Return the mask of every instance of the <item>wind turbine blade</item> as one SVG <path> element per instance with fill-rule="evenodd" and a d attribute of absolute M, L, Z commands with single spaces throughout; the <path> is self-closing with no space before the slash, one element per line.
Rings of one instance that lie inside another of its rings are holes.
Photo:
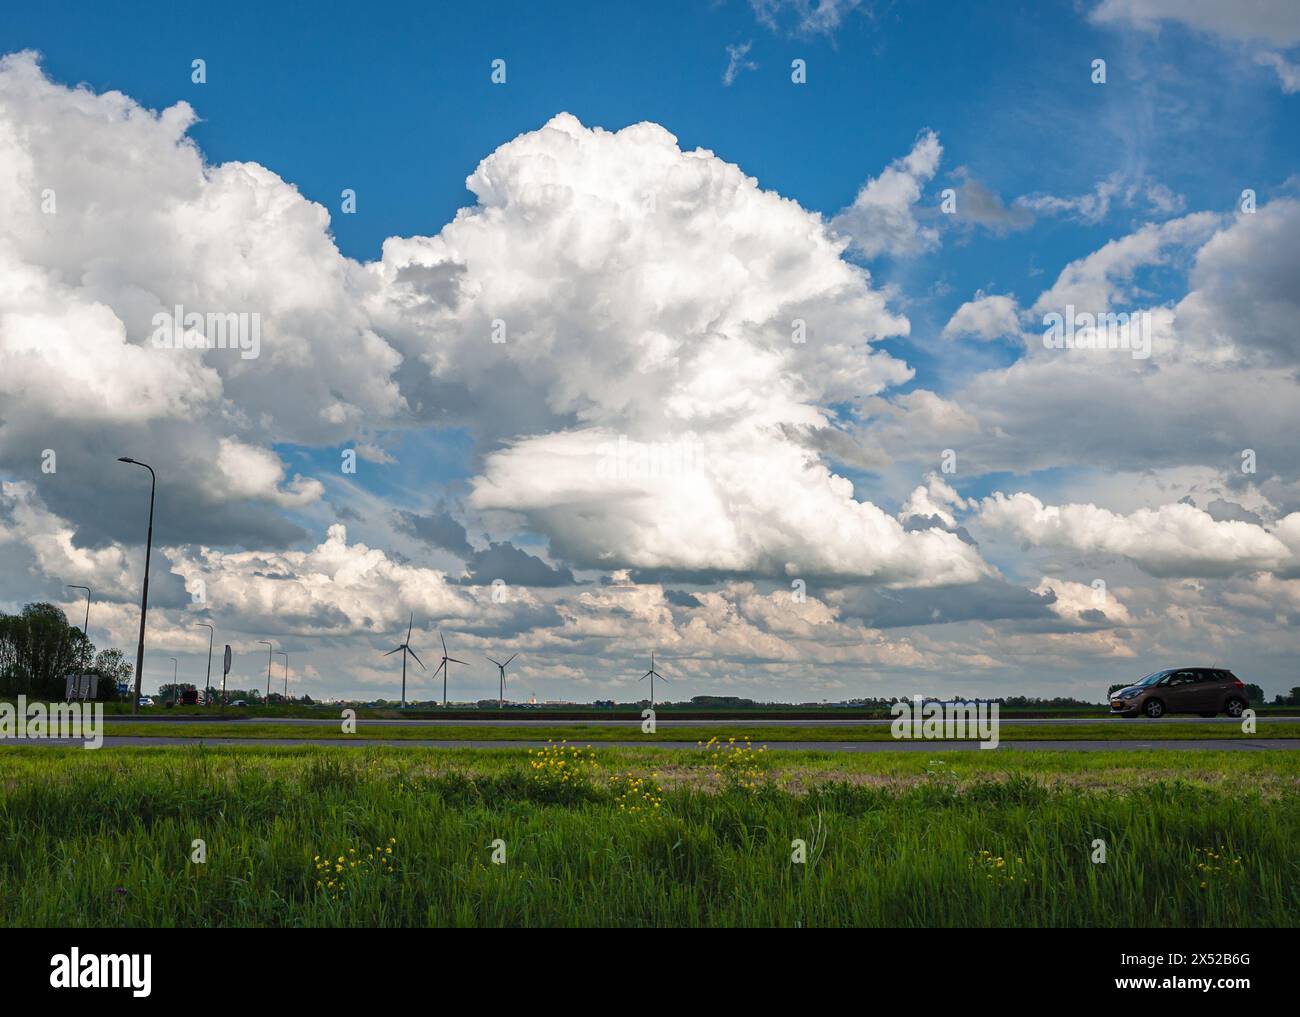
<path fill-rule="evenodd" d="M 642 676 L 637 680 L 639 681 L 643 681 L 647 677 L 649 677 L 652 672 L 648 672 Z"/>
<path fill-rule="evenodd" d="M 508 665 L 518 654 L 512 654 L 502 666 Z"/>
<path fill-rule="evenodd" d="M 387 656 L 398 652 L 403 648 L 400 646 L 396 648 L 383 654 L 383 656 Z"/>
<path fill-rule="evenodd" d="M 413 613 L 412 611 L 408 625 L 408 637 L 407 642 L 409 643 L 410 638 L 413 625 Z"/>
<path fill-rule="evenodd" d="M 445 639 L 439 630 L 439 636 L 442 643 L 443 652 L 444 658 L 446 655 L 446 646 Z"/>
<path fill-rule="evenodd" d="M 448 661 L 462 664 L 468 666 L 468 662 L 463 661 L 453 658 L 447 658 Z"/>
<path fill-rule="evenodd" d="M 484 658 L 487 659 L 495 665 L 499 667 L 505 666 L 501 664 L 501 663 L 490 657 Z"/>
<path fill-rule="evenodd" d="M 420 665 L 422 669 L 427 669 L 413 649 L 408 648 L 411 655 Z"/>

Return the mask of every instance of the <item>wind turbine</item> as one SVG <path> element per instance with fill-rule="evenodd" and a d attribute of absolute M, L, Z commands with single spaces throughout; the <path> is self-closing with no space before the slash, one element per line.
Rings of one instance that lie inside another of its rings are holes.
<path fill-rule="evenodd" d="M 652 710 L 655 705 L 654 682 L 655 678 L 666 681 L 668 680 L 655 670 L 654 654 L 652 650 L 651 667 L 638 681 L 641 681 L 648 677 L 651 679 L 651 693 L 650 704 Z"/>
<path fill-rule="evenodd" d="M 408 634 L 405 641 L 383 655 L 384 657 L 402 651 L 402 682 L 401 709 L 406 707 L 406 659 L 408 652 L 419 663 L 422 669 L 426 669 L 419 657 L 409 645 L 413 623 L 413 611 L 408 624 Z"/>
<path fill-rule="evenodd" d="M 512 655 L 503 663 L 487 656 L 488 660 L 498 667 L 500 676 L 499 695 L 499 709 L 503 709 L 504 701 L 505 667 L 517 656 L 517 653 Z"/>
<path fill-rule="evenodd" d="M 443 699 L 443 708 L 445 709 L 447 705 L 447 686 L 448 662 L 454 662 L 460 664 L 466 664 L 468 663 L 448 656 L 445 640 L 439 631 L 440 639 L 443 651 L 440 665 L 435 671 L 435 682 L 437 677 L 438 672 L 441 671 L 443 675 L 444 692 Z"/>

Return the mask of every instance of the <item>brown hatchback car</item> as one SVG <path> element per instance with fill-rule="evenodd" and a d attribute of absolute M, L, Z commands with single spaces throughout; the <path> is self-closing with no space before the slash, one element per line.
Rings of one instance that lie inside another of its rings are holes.
<path fill-rule="evenodd" d="M 1196 713 L 1208 718 L 1223 712 L 1232 717 L 1240 717 L 1247 706 L 1244 684 L 1230 670 L 1192 667 L 1165 670 L 1146 676 L 1133 685 L 1117 691 L 1110 696 L 1111 713 L 1115 715 L 1157 718 L 1167 713 Z"/>

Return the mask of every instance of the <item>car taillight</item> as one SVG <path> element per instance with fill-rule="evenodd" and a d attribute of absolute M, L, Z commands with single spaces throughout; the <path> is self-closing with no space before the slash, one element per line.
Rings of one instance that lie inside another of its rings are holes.
<path fill-rule="evenodd" d="M 1239 678 L 1235 678 L 1234 683 L 1237 688 L 1244 690 L 1245 686 L 1243 682 Z"/>

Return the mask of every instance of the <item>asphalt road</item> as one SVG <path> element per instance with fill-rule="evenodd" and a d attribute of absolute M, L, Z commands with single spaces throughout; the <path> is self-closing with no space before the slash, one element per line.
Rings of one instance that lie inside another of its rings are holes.
<path fill-rule="evenodd" d="M 618 727 L 639 728 L 640 720 L 593 717 L 589 719 L 504 718 L 498 719 L 425 719 L 357 720 L 358 727 L 376 726 L 455 727 L 568 727 L 575 726 Z M 656 718 L 657 728 L 728 727 L 798 727 L 887 726 L 895 722 L 891 719 L 808 718 L 767 720 L 750 718 L 676 719 L 662 715 Z M 1176 715 L 1156 719 L 1101 716 L 1090 717 L 1046 718 L 1037 719 L 999 716 L 999 725 L 1076 725 L 1108 722 L 1153 725 L 1173 723 L 1184 724 L 1240 724 L 1241 720 L 1223 716 L 1204 718 L 1194 715 Z M 339 718 L 252 718 L 228 718 L 222 722 L 236 724 L 277 724 L 339 727 Z M 116 715 L 104 717 L 107 724 L 134 722 L 140 720 L 159 724 L 216 722 L 216 716 L 147 716 L 140 718 Z M 1300 721 L 1300 717 L 1266 714 L 1257 716 L 1257 720 L 1280 721 Z"/>
<path fill-rule="evenodd" d="M 339 748 L 389 747 L 400 748 L 495 748 L 520 750 L 543 747 L 546 742 L 483 740 L 369 739 L 358 737 L 345 739 L 209 738 L 186 738 L 162 736 L 132 737 L 104 736 L 104 747 L 169 746 L 317 746 Z M 1166 749 L 1244 751 L 1276 749 L 1300 751 L 1300 739 L 1260 739 L 1245 740 L 1225 739 L 1181 739 L 1141 741 L 1088 740 L 1001 742 L 998 749 L 1058 751 L 1117 751 Z M 770 752 L 793 750 L 855 753 L 901 751 L 937 752 L 979 750 L 981 743 L 973 741 L 948 742 L 899 740 L 875 742 L 775 742 L 767 744 Z M 629 741 L 625 742 L 598 742 L 592 747 L 695 749 L 697 741 Z M 5 739 L 0 746 L 78 747 L 83 743 L 75 739 Z"/>

